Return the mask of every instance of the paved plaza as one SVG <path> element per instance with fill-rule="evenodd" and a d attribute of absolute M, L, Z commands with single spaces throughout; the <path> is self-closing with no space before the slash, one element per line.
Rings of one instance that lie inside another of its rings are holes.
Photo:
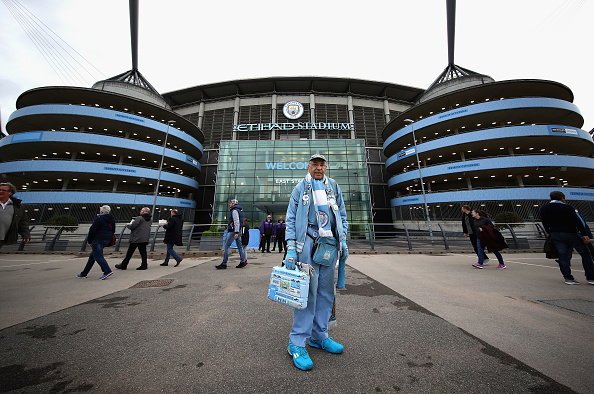
<path fill-rule="evenodd" d="M 337 291 L 337 325 L 329 334 L 346 347 L 342 356 L 307 348 L 315 367 L 306 373 L 295 368 L 286 350 L 292 319 L 292 309 L 266 299 L 271 268 L 280 263 L 280 253 L 250 253 L 248 267 L 236 270 L 237 254 L 232 254 L 228 270 L 215 270 L 221 256 L 186 256 L 179 267 L 161 267 L 159 258 L 153 256 L 146 271 L 134 270 L 141 263 L 137 255 L 126 271 L 118 271 L 102 282 L 98 265 L 93 268 L 88 279 L 76 279 L 87 258 L 68 254 L 0 254 L 0 392 L 29 393 L 37 392 L 182 393 L 344 392 L 351 393 L 397 392 L 414 393 L 592 393 L 594 385 L 594 286 L 585 283 L 583 271 L 576 259 L 572 268 L 580 286 L 566 286 L 555 262 L 538 253 L 503 253 L 508 269 L 498 270 L 494 261 L 482 271 L 471 267 L 476 259 L 469 253 L 436 253 L 352 254 L 347 262 L 346 289 Z M 111 268 L 122 259 L 123 254 L 106 255 Z"/>

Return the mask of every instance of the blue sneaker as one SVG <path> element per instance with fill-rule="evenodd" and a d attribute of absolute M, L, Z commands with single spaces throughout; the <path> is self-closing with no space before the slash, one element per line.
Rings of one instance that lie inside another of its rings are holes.
<path fill-rule="evenodd" d="M 290 341 L 287 349 L 289 353 L 293 358 L 293 363 L 298 369 L 303 370 L 309 370 L 313 368 L 313 363 L 309 356 L 305 347 L 301 347 L 295 346 Z"/>
<path fill-rule="evenodd" d="M 339 354 L 343 352 L 344 346 L 336 342 L 330 337 L 326 338 L 326 339 L 318 341 L 310 338 L 309 342 L 309 346 L 326 350 L 327 352 L 335 354 Z"/>
<path fill-rule="evenodd" d="M 112 271 L 108 273 L 103 275 L 99 278 L 99 280 L 103 280 L 107 278 L 113 274 L 113 271 Z"/>

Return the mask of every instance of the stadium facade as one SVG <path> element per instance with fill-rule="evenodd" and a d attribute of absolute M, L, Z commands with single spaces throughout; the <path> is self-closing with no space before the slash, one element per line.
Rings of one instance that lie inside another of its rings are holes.
<path fill-rule="evenodd" d="M 269 214 L 276 216 L 285 215 L 291 189 L 305 175 L 307 163 L 312 153 L 321 153 L 327 156 L 329 165 L 327 174 L 337 180 L 349 205 L 349 219 L 352 223 L 391 222 L 391 218 L 385 161 L 382 151 L 382 131 L 389 120 L 411 107 L 423 90 L 400 85 L 354 79 L 309 77 L 284 77 L 233 81 L 194 87 L 163 95 L 173 110 L 186 117 L 201 129 L 205 137 L 197 212 L 197 223 L 210 223 L 211 217 L 219 222 L 226 221 L 229 199 L 237 198 L 244 209 L 244 215 L 253 224 L 259 224 Z"/>
<path fill-rule="evenodd" d="M 54 215 L 67 214 L 77 217 L 80 222 L 91 222 L 102 204 L 110 204 L 116 219 L 126 221 L 137 215 L 143 206 L 152 206 L 155 201 L 154 190 L 159 180 L 159 193 L 156 202 L 158 209 L 179 208 L 187 220 L 193 220 L 200 167 L 204 137 L 197 126 L 171 110 L 163 99 L 138 72 L 133 70 L 105 81 L 100 81 L 91 88 L 65 87 L 42 87 L 25 92 L 17 100 L 17 110 L 11 114 L 6 126 L 9 135 L 0 140 L 0 177 L 14 183 L 19 190 L 17 196 L 23 200 L 32 223 L 44 223 Z"/>
<path fill-rule="evenodd" d="M 384 129 L 384 153 L 387 157 L 386 166 L 390 175 L 388 186 L 395 196 L 391 202 L 394 221 L 423 220 L 427 206 L 431 220 L 452 220 L 459 217 L 461 203 L 483 209 L 493 216 L 500 212 L 513 212 L 526 220 L 538 220 L 540 206 L 549 200 L 549 193 L 554 190 L 563 190 L 567 199 L 590 221 L 594 219 L 594 146 L 591 133 L 581 129 L 585 120 L 573 102 L 573 94 L 569 88 L 556 82 L 537 80 L 516 80 L 496 82 L 491 78 L 451 64 L 427 91 L 421 96 L 413 107 L 394 118 Z"/>
<path fill-rule="evenodd" d="M 424 219 L 423 203 L 426 199 L 432 220 L 458 220 L 461 203 L 485 208 L 493 214 L 503 210 L 516 212 L 525 219 L 539 219 L 538 206 L 548 199 L 549 191 L 560 188 L 589 221 L 594 220 L 594 146 L 591 135 L 582 129 L 583 121 L 568 87 L 551 81 L 527 80 L 495 82 L 490 77 L 462 70 L 459 75 L 444 74 L 427 90 L 387 83 L 345 78 L 305 77 L 279 77 L 233 81 L 197 86 L 160 95 L 148 84 L 129 83 L 130 73 L 97 83 L 93 88 L 51 87 L 34 89 L 21 95 L 7 125 L 8 136 L 0 140 L 0 175 L 16 185 L 34 223 L 45 222 L 52 214 L 69 212 L 83 221 L 91 221 L 99 205 L 110 203 L 118 220 L 128 221 L 143 206 L 152 204 L 164 139 L 168 137 L 157 205 L 160 209 L 176 207 L 183 210 L 185 219 L 197 223 L 226 222 L 229 199 L 238 198 L 251 225 L 258 225 L 268 214 L 284 216 L 292 186 L 305 175 L 308 158 L 314 152 L 328 156 L 328 175 L 338 180 L 347 201 L 350 223 L 385 223 Z M 424 194 L 419 184 L 424 179 Z"/>

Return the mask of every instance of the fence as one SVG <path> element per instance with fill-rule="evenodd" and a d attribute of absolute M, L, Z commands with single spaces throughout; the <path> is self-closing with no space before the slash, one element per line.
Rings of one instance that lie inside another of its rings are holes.
<path fill-rule="evenodd" d="M 461 231 L 451 230 L 460 228 L 460 222 L 450 222 L 434 223 L 432 231 L 422 228 L 423 221 L 414 225 L 403 223 L 354 223 L 350 225 L 348 244 L 351 251 L 430 250 L 434 251 L 463 250 L 472 250 L 472 245 Z M 67 226 L 59 227 L 32 226 L 31 231 L 31 241 L 27 244 L 5 245 L 1 251 L 77 251 L 84 252 L 89 249 L 86 234 L 67 231 L 72 228 Z M 223 246 L 223 236 L 226 225 L 194 224 L 185 226 L 183 233 L 184 246 L 180 247 L 177 251 L 206 251 L 221 250 Z M 542 249 L 546 235 L 544 229 L 540 223 L 513 224 L 501 223 L 497 224 L 511 249 Z M 162 243 L 165 231 L 155 224 L 150 234 L 149 251 L 165 251 L 166 246 Z M 115 251 L 125 251 L 129 244 L 130 231 L 122 224 L 117 225 Z M 216 225 L 216 231 L 209 231 Z"/>

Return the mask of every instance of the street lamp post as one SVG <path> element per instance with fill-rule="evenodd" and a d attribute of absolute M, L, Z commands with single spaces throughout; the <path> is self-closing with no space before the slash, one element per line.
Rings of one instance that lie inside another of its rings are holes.
<path fill-rule="evenodd" d="M 419 179 L 421 186 L 424 203 L 425 213 L 427 223 L 431 241 L 432 244 L 434 244 L 434 241 L 432 229 L 430 217 L 424 185 L 422 174 L 421 167 L 417 146 L 415 133 L 414 128 L 414 124 L 413 126 L 414 121 L 410 119 L 404 119 L 404 122 L 411 125 L 411 129 L 413 138 L 413 142 L 415 151 L 416 158 L 419 174 Z"/>
<path fill-rule="evenodd" d="M 154 199 L 152 209 L 153 221 L 155 218 L 156 211 L 155 213 L 157 199 L 161 176 L 167 142 L 169 131 L 170 126 L 176 122 L 173 120 L 168 120 L 167 123 L 167 127 L 162 151 L 160 164 L 158 174 L 157 182 L 154 191 Z"/>

